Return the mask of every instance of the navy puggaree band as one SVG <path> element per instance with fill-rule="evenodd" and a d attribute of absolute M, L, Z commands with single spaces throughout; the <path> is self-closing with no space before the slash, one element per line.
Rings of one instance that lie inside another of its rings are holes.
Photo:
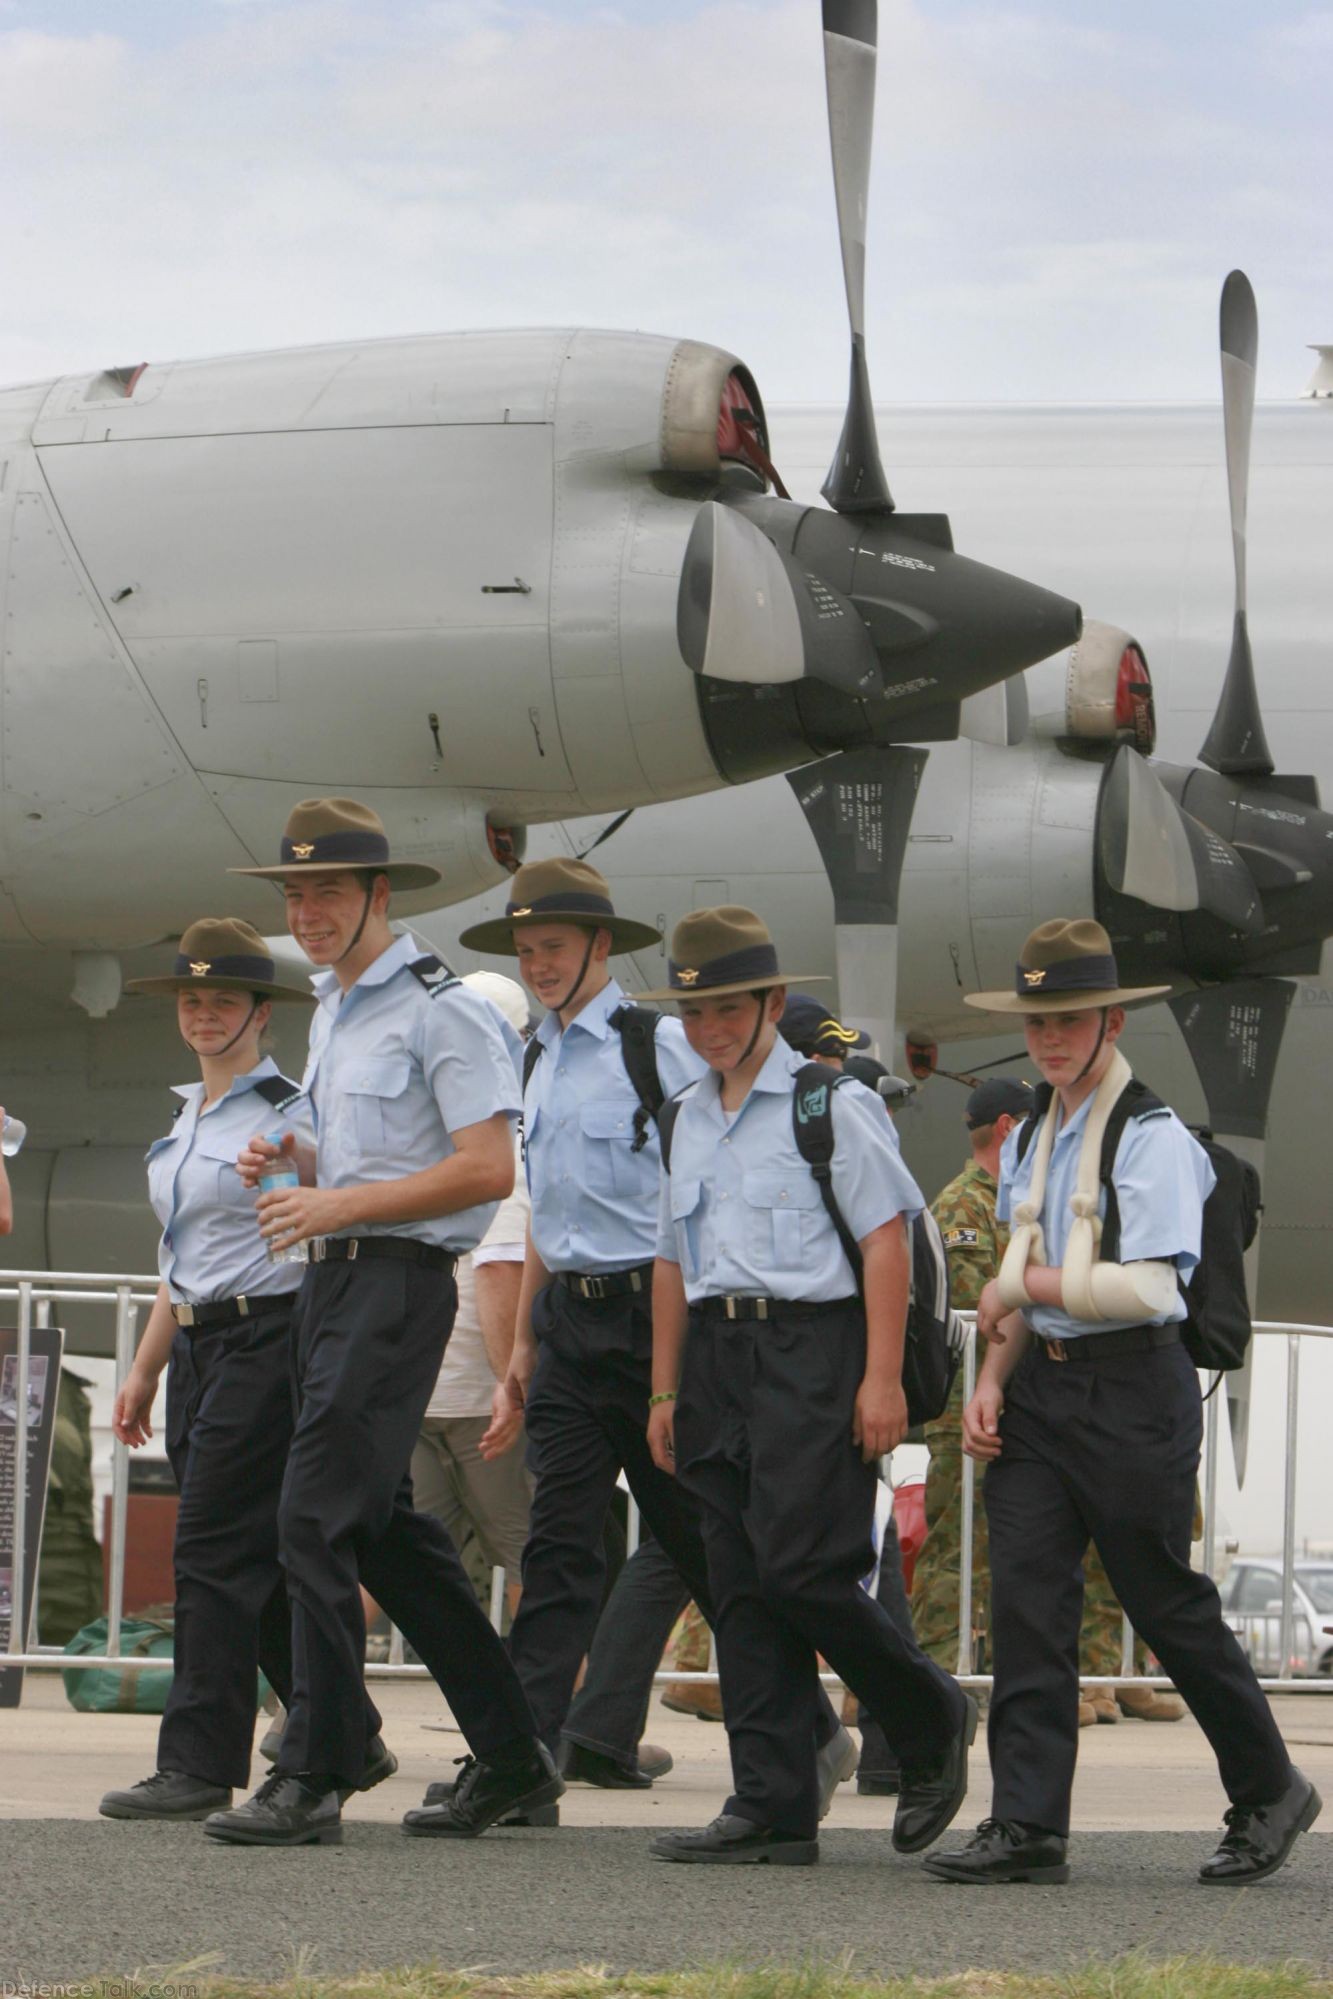
<path fill-rule="evenodd" d="M 284 834 L 281 841 L 281 862 L 312 866 L 325 863 L 340 863 L 350 867 L 388 864 L 390 857 L 387 836 L 369 831 L 346 830 L 317 836 L 310 842 L 296 842 Z"/>
<path fill-rule="evenodd" d="M 1082 990 L 1093 991 L 1114 989 L 1120 984 L 1114 956 L 1083 956 L 1042 968 L 1028 968 L 1019 963 L 1015 973 L 1015 993 L 1020 997 Z"/>
<path fill-rule="evenodd" d="M 255 981 L 262 984 L 275 983 L 275 968 L 273 959 L 263 957 L 238 955 L 221 957 L 206 960 L 179 953 L 175 959 L 174 976 L 197 978 L 206 985 L 210 979 L 223 978 Z"/>
<path fill-rule="evenodd" d="M 752 979 L 770 979 L 779 971 L 776 948 L 770 944 L 753 946 L 717 957 L 698 968 L 684 966 L 669 960 L 669 986 L 684 993 L 705 991 L 711 987 L 734 984 Z"/>
<path fill-rule="evenodd" d="M 615 911 L 610 900 L 587 892 L 559 891 L 524 904 L 509 903 L 506 908 L 506 916 L 540 914 L 548 910 L 557 915 L 590 915 L 614 919 Z"/>

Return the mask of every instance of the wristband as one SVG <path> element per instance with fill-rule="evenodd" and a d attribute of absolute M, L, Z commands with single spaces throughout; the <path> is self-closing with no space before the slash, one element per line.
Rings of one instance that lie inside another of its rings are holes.
<path fill-rule="evenodd" d="M 663 1391 L 650 1395 L 648 1402 L 650 1408 L 663 1404 L 676 1401 L 677 1397 L 677 1391 Z"/>

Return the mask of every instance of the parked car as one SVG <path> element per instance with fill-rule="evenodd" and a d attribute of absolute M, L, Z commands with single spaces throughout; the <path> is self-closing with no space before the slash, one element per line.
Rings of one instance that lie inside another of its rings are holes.
<path fill-rule="evenodd" d="M 1246 1559 L 1234 1562 L 1221 1586 L 1222 1609 L 1259 1675 L 1266 1677 L 1302 1677 L 1333 1674 L 1333 1562 L 1302 1561 L 1295 1564 L 1293 1581 L 1292 1652 L 1288 1662 L 1281 1659 L 1282 1572 L 1280 1562 Z"/>

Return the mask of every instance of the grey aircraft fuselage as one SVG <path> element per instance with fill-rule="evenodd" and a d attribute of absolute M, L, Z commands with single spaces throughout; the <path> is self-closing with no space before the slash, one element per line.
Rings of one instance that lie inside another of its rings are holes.
<path fill-rule="evenodd" d="M 692 674 L 662 652 L 687 521 L 669 491 L 627 500 L 614 562 L 591 519 L 581 538 L 578 441 L 506 407 L 460 395 L 448 438 L 388 438 L 366 490 L 341 492 L 337 446 L 320 469 L 330 500 L 299 538 L 320 610 L 318 671 L 307 631 L 275 631 L 262 573 L 266 538 L 289 533 L 294 494 L 258 356 L 253 432 L 234 442 L 229 506 L 205 490 L 195 528 L 236 579 L 253 575 L 253 629 L 218 640 L 196 629 L 197 670 L 152 684 L 179 635 L 181 604 L 206 605 L 207 576 L 142 567 L 153 536 L 151 453 L 199 451 L 196 434 L 145 440 L 144 508 L 130 525 L 98 509 L 96 425 L 122 419 L 115 401 L 90 409 L 86 377 L 61 402 L 48 386 L 1 399 L 9 531 L 33 552 L 8 592 L 54 591 L 74 659 L 81 617 L 88 693 L 43 701 L 42 661 L 7 661 L 4 688 L 4 1091 L 33 1134 L 14 1171 L 19 1220 L 7 1263 L 149 1268 L 154 1231 L 142 1198 L 141 1147 L 166 1123 L 165 1085 L 191 1073 L 166 1007 L 129 1000 L 92 1022 L 69 1001 L 73 953 L 100 946 L 138 971 L 135 947 L 211 910 L 233 909 L 275 929 L 277 899 L 222 872 L 272 850 L 289 804 L 312 791 L 347 790 L 407 812 L 457 900 L 499 880 L 485 817 L 510 788 L 532 822 L 527 852 L 582 850 L 625 804 L 641 808 L 598 850 L 619 904 L 669 928 L 689 907 L 730 898 L 762 909 L 794 962 L 833 971 L 832 901 L 801 812 L 782 777 L 726 788 L 710 758 Z M 949 511 L 961 549 L 1065 592 L 1142 644 L 1156 688 L 1159 757 L 1194 762 L 1225 666 L 1230 620 L 1230 561 L 1218 410 L 1192 407 L 884 409 L 881 436 L 901 507 Z M 975 1038 L 960 992 L 1006 980 L 1023 934 L 1045 915 L 1092 907 L 1094 819 L 1102 762 L 1061 748 L 1065 663 L 1061 656 L 1027 671 L 1030 729 L 1011 748 L 963 740 L 931 747 L 904 870 L 898 1026 Z M 1250 605 L 1257 669 L 1276 765 L 1333 781 L 1333 699 L 1322 666 L 1333 628 L 1333 409 L 1298 401 L 1257 411 L 1250 511 Z M 1328 1071 L 1330 984 L 1301 977 L 1277 1079 L 1269 1154 L 1263 1306 L 1323 1319 L 1333 1264 L 1320 1170 L 1333 1101 Z M 533 482 L 572 528 L 561 561 L 544 582 L 536 520 L 494 520 L 479 493 L 464 565 L 454 535 L 401 500 L 404 453 L 466 453 L 498 426 L 503 449 L 537 454 Z M 901 1120 L 906 1151 L 928 1189 L 955 1171 L 962 1150 L 959 1089 L 937 1078 Z M 814 497 L 838 429 L 837 412 L 772 412 L 772 454 L 796 498 Z M 1199 1113 L 1199 1088 L 1169 1016 L 1156 1008 L 1134 1023 L 1133 1053 L 1163 1094 Z M 442 698 L 420 600 L 454 574 L 471 618 L 453 650 L 457 707 Z M 503 905 L 504 888 L 413 922 L 466 970 L 451 940 L 477 909 Z M 321 413 L 356 431 L 356 369 L 323 381 Z M 43 411 L 47 497 L 21 479 L 37 411 Z M 1016 1038 L 949 1048 L 945 1065 L 964 1067 L 1018 1046 Z M 88 590 L 117 609 L 117 632 L 93 631 Z M 284 410 L 313 414 L 317 388 L 288 381 Z M 625 965 L 629 986 L 658 982 L 659 955 Z M 284 1021 L 286 1063 L 299 1069 L 300 1025 Z M 611 673 L 606 637 L 614 628 L 626 670 Z M 591 376 L 612 352 L 588 335 Z M 479 600 L 481 567 L 500 588 Z M 518 706 L 527 727 L 499 726 Z"/>

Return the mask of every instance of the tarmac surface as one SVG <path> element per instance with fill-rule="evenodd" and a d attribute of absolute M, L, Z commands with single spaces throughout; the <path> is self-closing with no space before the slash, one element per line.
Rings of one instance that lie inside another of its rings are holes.
<path fill-rule="evenodd" d="M 0 1982 L 70 1981 L 180 1967 L 264 1979 L 426 1963 L 514 1972 L 595 1964 L 649 1970 L 704 1963 L 850 1959 L 863 1975 L 987 1967 L 1049 1969 L 1136 1949 L 1153 1958 L 1200 1952 L 1244 1962 L 1293 1958 L 1333 1966 L 1333 1697 L 1281 1698 L 1275 1707 L 1297 1759 L 1331 1804 L 1278 1877 L 1241 1893 L 1200 1886 L 1194 1870 L 1214 1847 L 1223 1800 L 1207 1745 L 1191 1720 L 1167 1726 L 1128 1721 L 1083 1732 L 1068 1887 L 981 1892 L 935 1883 L 888 1843 L 894 1800 L 861 1798 L 845 1785 L 824 1828 L 816 1869 L 666 1867 L 648 1857 L 652 1831 L 706 1822 L 726 1795 L 723 1730 L 653 1708 L 648 1737 L 671 1748 L 677 1767 L 646 1794 L 570 1788 L 558 1831 L 496 1829 L 475 1843 L 407 1839 L 396 1822 L 463 1749 L 433 1689 L 418 1683 L 375 1686 L 400 1775 L 346 1809 L 343 1846 L 274 1852 L 218 1846 L 193 1826 L 132 1826 L 97 1818 L 100 1792 L 152 1769 L 156 1717 L 77 1715 L 65 1705 L 58 1679 L 30 1674 L 22 1708 L 0 1714 Z M 984 1745 L 974 1749 L 970 1793 L 948 1845 L 986 1814 L 988 1792 Z"/>

